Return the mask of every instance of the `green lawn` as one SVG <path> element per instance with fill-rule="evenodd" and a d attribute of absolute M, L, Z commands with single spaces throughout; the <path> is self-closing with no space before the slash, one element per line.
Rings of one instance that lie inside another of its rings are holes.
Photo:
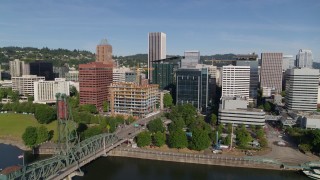
<path fill-rule="evenodd" d="M 32 126 L 36 127 L 41 126 L 34 117 L 33 115 L 16 114 L 12 113 L 8 113 L 6 114 L 0 114 L 0 138 L 2 137 L 11 138 L 15 140 L 22 140 L 21 138 L 23 133 L 24 133 L 26 127 L 31 126 Z M 54 138 L 52 139 L 56 140 L 57 139 L 57 135 L 56 131 L 57 127 L 57 121 L 53 121 L 52 123 L 45 125 L 48 129 L 50 132 L 50 130 L 54 130 Z"/>

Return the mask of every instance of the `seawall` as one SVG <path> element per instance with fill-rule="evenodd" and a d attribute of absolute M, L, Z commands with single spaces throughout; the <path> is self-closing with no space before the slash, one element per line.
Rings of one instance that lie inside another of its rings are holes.
<path fill-rule="evenodd" d="M 119 148 L 114 149 L 108 153 L 109 156 L 113 156 L 126 157 L 144 159 L 155 160 L 166 161 L 186 163 L 203 164 L 209 165 L 226 166 L 232 167 L 253 168 L 263 169 L 278 170 L 283 170 L 280 163 L 277 163 L 266 160 L 265 161 L 257 159 L 252 158 L 238 157 L 228 157 L 221 155 L 208 155 L 194 154 L 171 152 L 164 152 L 153 150 L 126 148 L 119 147 Z"/>

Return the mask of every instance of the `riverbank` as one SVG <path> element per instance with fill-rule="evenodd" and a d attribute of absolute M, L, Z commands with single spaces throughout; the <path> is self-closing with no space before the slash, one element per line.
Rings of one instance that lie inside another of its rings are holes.
<path fill-rule="evenodd" d="M 30 151 L 31 149 L 24 145 L 24 143 L 20 140 L 15 139 L 15 138 L 10 137 L 6 136 L 8 137 L 2 137 L 4 136 L 0 137 L 0 144 L 5 144 L 15 146 L 24 151 Z"/>
<path fill-rule="evenodd" d="M 206 155 L 186 153 L 172 152 L 166 152 L 153 150 L 149 150 L 136 148 L 126 148 L 120 147 L 113 150 L 108 153 L 109 156 L 125 157 L 154 160 L 164 161 L 179 162 L 184 163 L 201 164 L 223 166 L 260 169 L 279 170 L 285 170 L 281 168 L 281 162 L 274 161 L 270 159 L 266 159 L 246 157 L 238 157 L 218 155 Z M 296 170 L 294 169 L 285 169 L 288 170 Z"/>

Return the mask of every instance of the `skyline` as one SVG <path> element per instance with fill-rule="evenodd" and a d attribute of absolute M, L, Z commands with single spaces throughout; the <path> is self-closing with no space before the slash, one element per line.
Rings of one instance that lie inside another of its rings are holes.
<path fill-rule="evenodd" d="M 106 38 L 113 47 L 113 55 L 128 55 L 148 52 L 148 32 L 164 32 L 167 36 L 167 55 L 182 55 L 185 50 L 199 50 L 202 55 L 233 53 L 237 54 L 254 52 L 259 55 L 263 52 L 281 52 L 295 56 L 300 49 L 312 49 L 314 61 L 320 61 L 320 24 L 317 19 L 320 15 L 320 1 L 312 0 L 308 1 L 272 0 L 257 2 L 253 0 L 221 1 L 200 0 L 196 1 L 184 1 L 180 0 L 173 2 L 165 0 L 147 1 L 101 1 L 87 2 L 83 0 L 72 0 L 67 2 L 60 0 L 39 1 L 33 0 L 26 2 L 20 0 L 15 2 L 4 1 L 0 7 L 0 24 L 1 28 L 0 37 L 0 46 L 19 46 L 59 48 L 88 50 L 94 52 L 101 39 Z"/>

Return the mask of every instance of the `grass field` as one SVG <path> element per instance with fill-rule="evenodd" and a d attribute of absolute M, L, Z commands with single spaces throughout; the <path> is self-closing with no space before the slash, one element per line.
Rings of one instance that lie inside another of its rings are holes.
<path fill-rule="evenodd" d="M 33 115 L 17 114 L 12 113 L 8 113 L 6 114 L 0 114 L 0 138 L 9 138 L 15 140 L 22 140 L 22 136 L 27 126 L 32 126 L 36 127 L 41 126 L 34 117 Z M 48 129 L 49 131 L 52 130 L 54 131 L 54 135 L 53 140 L 57 139 L 57 120 L 53 122 L 45 125 Z"/>

